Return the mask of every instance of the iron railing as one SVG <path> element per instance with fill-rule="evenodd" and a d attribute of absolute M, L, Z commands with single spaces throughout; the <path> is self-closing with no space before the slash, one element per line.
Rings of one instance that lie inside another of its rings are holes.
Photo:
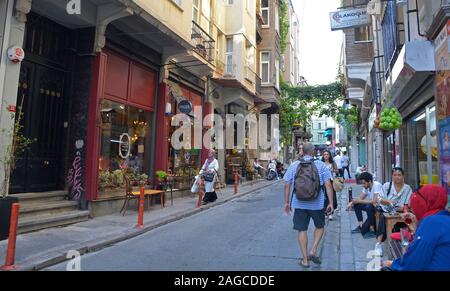
<path fill-rule="evenodd" d="M 195 22 L 193 20 L 192 32 L 191 39 L 194 46 L 194 50 L 200 55 L 204 57 L 210 63 L 214 61 L 215 42 L 213 38 L 206 32 Z"/>

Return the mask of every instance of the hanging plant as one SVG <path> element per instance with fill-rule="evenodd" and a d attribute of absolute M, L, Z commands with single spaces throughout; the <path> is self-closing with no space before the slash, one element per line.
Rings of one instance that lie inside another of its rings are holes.
<path fill-rule="evenodd" d="M 400 128 L 403 124 L 403 120 L 401 115 L 397 108 L 386 108 L 382 110 L 380 121 L 379 128 L 388 131 L 393 131 Z"/>

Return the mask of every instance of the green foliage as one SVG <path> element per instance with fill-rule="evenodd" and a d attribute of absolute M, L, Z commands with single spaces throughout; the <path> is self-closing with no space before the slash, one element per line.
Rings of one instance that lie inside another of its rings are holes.
<path fill-rule="evenodd" d="M 11 173 L 16 169 L 16 163 L 17 157 L 24 153 L 29 147 L 37 139 L 30 139 L 25 137 L 22 133 L 23 127 L 21 123 L 23 119 L 24 114 L 22 110 L 23 106 L 23 99 L 21 105 L 17 109 L 19 110 L 16 113 L 10 112 L 10 118 L 13 123 L 11 128 L 7 129 L 3 128 L 1 132 L 2 137 L 8 142 L 12 140 L 12 143 L 7 145 L 6 148 L 4 157 L 2 157 L 0 161 L 3 165 L 4 169 L 4 178 L 2 188 L 2 194 L 3 198 L 7 197 L 9 193 L 9 182 Z"/>
<path fill-rule="evenodd" d="M 167 178 L 168 174 L 164 171 L 158 171 L 157 170 L 156 175 L 160 180 L 165 180 Z"/>
<path fill-rule="evenodd" d="M 312 86 L 291 86 L 285 83 L 281 84 L 282 92 L 282 96 L 280 108 L 280 122 L 282 139 L 285 143 L 290 144 L 292 131 L 295 127 L 309 128 L 312 116 L 323 117 L 331 117 L 346 128 L 349 134 L 353 134 L 354 127 L 358 124 L 358 113 L 357 108 L 351 107 L 347 109 L 342 105 L 345 98 L 342 82 L 342 78 L 338 77 L 337 81 L 328 85 Z"/>
<path fill-rule="evenodd" d="M 280 27 L 280 49 L 283 54 L 286 50 L 289 33 L 290 24 L 287 12 L 288 12 L 287 1 L 282 1 L 281 3 L 279 19 Z"/>

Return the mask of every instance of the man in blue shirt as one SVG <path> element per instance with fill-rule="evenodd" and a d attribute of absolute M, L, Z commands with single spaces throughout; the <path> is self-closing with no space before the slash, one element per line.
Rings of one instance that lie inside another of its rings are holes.
<path fill-rule="evenodd" d="M 303 258 L 298 264 L 308 269 L 310 260 L 317 264 L 321 264 L 321 261 L 317 254 L 319 244 L 323 237 L 325 224 L 325 215 L 324 211 L 325 195 L 323 188 L 317 199 L 310 201 L 302 201 L 298 200 L 294 192 L 293 186 L 295 182 L 297 171 L 300 161 L 295 161 L 288 169 L 284 177 L 286 183 L 284 194 L 285 202 L 284 211 L 289 214 L 295 209 L 293 223 L 294 221 L 294 229 L 299 232 L 298 239 Z M 329 204 L 326 210 L 327 213 L 333 213 L 333 190 L 331 182 L 331 172 L 322 161 L 314 161 L 319 173 L 320 181 L 321 186 L 325 186 L 328 197 Z M 307 232 L 311 218 L 313 219 L 315 227 L 314 243 L 312 248 L 308 256 L 308 239 Z M 309 161 L 313 159 L 315 147 L 310 142 L 303 145 L 304 160 Z"/>

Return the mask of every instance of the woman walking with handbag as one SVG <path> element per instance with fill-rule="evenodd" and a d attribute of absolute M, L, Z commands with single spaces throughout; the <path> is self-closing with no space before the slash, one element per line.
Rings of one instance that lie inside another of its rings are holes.
<path fill-rule="evenodd" d="M 201 179 L 204 179 L 205 189 L 205 195 L 203 199 L 203 205 L 217 201 L 217 195 L 214 188 L 214 185 L 219 168 L 219 164 L 215 156 L 215 150 L 209 150 L 208 158 L 205 162 L 200 172 Z"/>
<path fill-rule="evenodd" d="M 322 160 L 325 164 L 327 168 L 331 171 L 331 176 L 332 178 L 331 181 L 333 185 L 333 181 L 339 174 L 339 170 L 336 164 L 333 159 L 331 152 L 327 150 L 325 150 L 322 155 Z M 337 209 L 338 205 L 336 191 L 337 190 L 333 189 L 333 197 L 334 195 L 333 202 L 333 206 L 335 210 Z M 327 213 L 327 217 L 331 222 L 333 220 L 334 210 L 333 213 Z M 325 207 L 328 206 L 328 199 L 326 196 Z"/>

